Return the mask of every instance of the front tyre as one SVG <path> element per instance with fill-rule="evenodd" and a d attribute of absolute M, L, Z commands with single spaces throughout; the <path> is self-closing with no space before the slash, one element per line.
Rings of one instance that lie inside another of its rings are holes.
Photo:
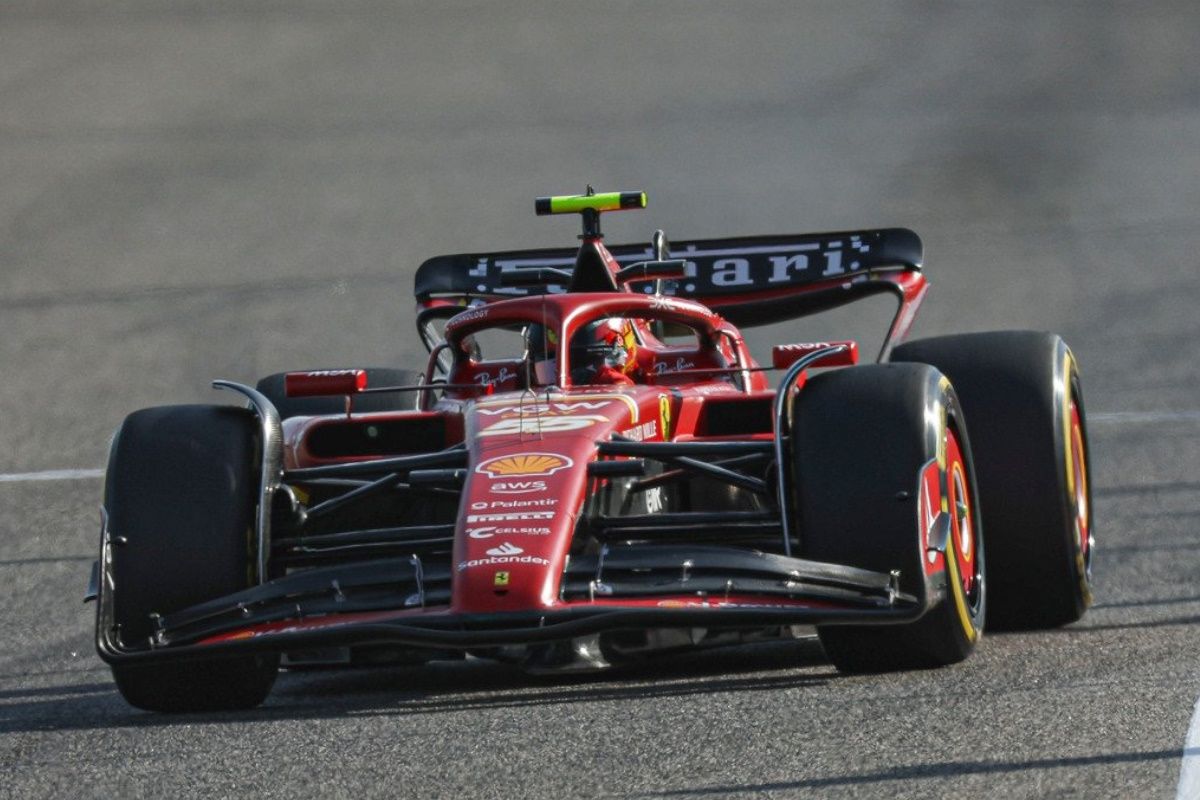
<path fill-rule="evenodd" d="M 974 471 L 964 417 L 950 384 L 936 369 L 922 365 L 870 365 L 823 373 L 811 379 L 793 402 L 793 465 L 801 557 L 885 572 L 899 570 L 902 591 L 927 599 L 927 612 L 913 623 L 885 625 L 818 625 L 819 638 L 833 664 L 842 672 L 880 672 L 942 666 L 962 661 L 972 652 L 983 630 L 987 604 L 982 531 L 977 508 Z"/>
<path fill-rule="evenodd" d="M 113 667 L 114 680 L 122 696 L 130 705 L 145 710 L 171 713 L 224 711 L 249 709 L 261 704 L 274 684 L 278 669 L 279 657 L 278 653 L 258 653 L 208 661 L 191 661 L 175 663 L 119 665 Z"/>
<path fill-rule="evenodd" d="M 1086 417 L 1078 365 L 1062 337 L 1047 332 L 1001 331 L 936 337 L 904 344 L 893 350 L 892 361 L 922 362 L 936 367 L 951 379 L 971 422 L 981 508 L 988 529 L 987 558 L 992 569 L 990 625 L 999 629 L 1032 629 L 1057 627 L 1080 619 L 1092 601 L 1091 564 L 1094 542 Z"/>
<path fill-rule="evenodd" d="M 247 410 L 221 406 L 171 406 L 141 410 L 127 417 L 114 439 L 104 487 L 108 534 L 112 544 L 113 616 L 123 648 L 145 649 L 154 633 L 154 615 L 165 615 L 251 586 L 254 560 L 254 522 L 258 493 L 258 437 L 255 416 Z M 200 711 L 248 708 L 262 703 L 275 681 L 278 654 L 252 654 L 201 661 L 116 663 L 111 666 L 121 695 L 134 707 L 163 712 Z"/>

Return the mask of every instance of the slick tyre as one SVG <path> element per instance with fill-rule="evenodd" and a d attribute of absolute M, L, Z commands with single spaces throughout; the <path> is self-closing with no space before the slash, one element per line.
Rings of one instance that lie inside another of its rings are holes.
<path fill-rule="evenodd" d="M 989 625 L 996 629 L 1042 629 L 1060 626 L 1080 619 L 1092 601 L 1091 566 L 1093 547 L 1089 451 L 1083 397 L 1076 360 L 1063 340 L 1055 334 L 1028 331 L 1002 331 L 939 337 L 907 343 L 893 350 L 892 361 L 919 362 L 935 366 L 951 379 L 970 422 L 982 515 L 988 531 L 986 556 L 990 569 Z"/>
<path fill-rule="evenodd" d="M 255 388 L 270 400 L 279 412 L 281 419 L 298 416 L 308 416 L 345 413 L 345 401 L 343 397 L 306 397 L 288 398 L 285 391 L 285 373 L 275 373 L 259 380 Z M 419 410 L 420 393 L 416 392 L 365 394 L 354 398 L 353 407 L 356 412 L 400 411 Z M 383 368 L 366 368 L 368 388 L 392 386 L 406 386 L 420 384 L 423 379 L 422 373 L 411 370 Z"/>
<path fill-rule="evenodd" d="M 247 588 L 253 582 L 254 526 L 258 491 L 258 437 L 255 416 L 245 409 L 200 405 L 150 408 L 128 416 L 118 431 L 111 450 L 105 485 L 105 506 L 112 557 L 112 608 L 118 637 L 123 647 L 144 650 L 154 633 L 153 615 L 166 615 L 198 603 Z M 276 654 L 256 654 L 203 661 L 112 664 L 114 677 L 121 694 L 131 705 L 148 710 L 170 712 L 247 708 L 261 703 L 274 683 L 279 660 Z"/>
<path fill-rule="evenodd" d="M 792 408 L 794 492 L 801 557 L 885 572 L 899 570 L 901 591 L 927 600 L 927 611 L 912 624 L 818 626 L 818 636 L 829 658 L 841 672 L 880 672 L 937 667 L 962 661 L 972 652 L 982 632 L 987 609 L 985 571 L 970 448 L 963 415 L 949 382 L 935 368 L 914 364 L 852 367 L 815 376 L 795 397 Z M 937 542 L 937 530 L 946 538 Z"/>

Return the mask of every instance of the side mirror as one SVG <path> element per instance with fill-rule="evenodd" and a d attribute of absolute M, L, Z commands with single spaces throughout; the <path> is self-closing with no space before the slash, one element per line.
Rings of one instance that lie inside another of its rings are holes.
<path fill-rule="evenodd" d="M 652 249 L 654 253 L 654 260 L 659 261 L 664 261 L 669 260 L 669 252 L 670 246 L 664 231 L 658 228 L 652 236 Z"/>
<path fill-rule="evenodd" d="M 816 367 L 852 366 L 858 363 L 858 345 L 853 339 L 827 342 L 802 343 L 777 345 L 772 348 L 772 366 L 777 369 L 786 369 L 799 360 L 824 349 L 840 346 L 844 349 L 833 351 L 816 359 L 809 366 Z"/>
<path fill-rule="evenodd" d="M 346 395 L 356 394 L 367 388 L 367 372 L 362 369 L 342 369 L 287 373 L 285 377 L 285 395 L 290 398 L 295 397 L 304 397 Z"/>

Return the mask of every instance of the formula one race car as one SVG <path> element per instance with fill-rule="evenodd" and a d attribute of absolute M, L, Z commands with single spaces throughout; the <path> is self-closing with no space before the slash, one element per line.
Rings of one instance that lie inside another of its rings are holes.
<path fill-rule="evenodd" d="M 903 229 L 691 241 L 672 247 L 658 231 L 650 245 L 604 246 L 600 212 L 645 206 L 642 192 L 586 195 L 537 199 L 538 214 L 580 213 L 584 224 L 580 248 L 437 256 L 416 271 L 417 326 L 431 353 L 425 370 L 339 369 L 278 374 L 251 387 L 218 380 L 214 386 L 241 394 L 249 407 L 193 405 L 150 408 L 129 415 L 115 435 L 108 466 L 100 553 L 88 596 L 97 600 L 97 646 L 125 699 L 139 708 L 168 711 L 251 707 L 267 697 L 280 664 L 413 662 L 470 656 L 517 661 L 531 671 L 597 669 L 664 651 L 791 635 L 796 625 L 814 625 L 828 657 L 843 672 L 881 672 L 952 664 L 969 656 L 985 626 L 1052 628 L 1079 619 L 1090 603 L 1091 509 L 1084 405 L 1075 358 L 1058 335 L 1016 331 L 947 336 L 901 345 L 926 290 L 919 237 Z M 882 292 L 899 301 L 877 363 L 860 366 L 854 341 L 776 345 L 769 367 L 754 362 L 737 327 L 779 322 Z"/>

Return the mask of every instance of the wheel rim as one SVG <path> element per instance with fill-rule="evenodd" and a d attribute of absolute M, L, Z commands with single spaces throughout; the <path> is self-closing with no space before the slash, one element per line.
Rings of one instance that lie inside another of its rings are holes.
<path fill-rule="evenodd" d="M 1070 452 L 1073 486 L 1074 531 L 1077 549 L 1085 570 L 1090 568 L 1091 545 L 1090 514 L 1086 451 L 1081 417 L 1077 403 L 1072 399 L 1069 406 L 1070 436 Z"/>
<path fill-rule="evenodd" d="M 952 521 L 950 538 L 947 544 L 947 558 L 953 558 L 953 577 L 957 582 L 972 617 L 977 613 L 981 596 L 981 576 L 978 567 L 980 544 L 971 501 L 970 482 L 956 433 L 949 427 L 946 432 L 947 480 L 947 494 Z"/>

